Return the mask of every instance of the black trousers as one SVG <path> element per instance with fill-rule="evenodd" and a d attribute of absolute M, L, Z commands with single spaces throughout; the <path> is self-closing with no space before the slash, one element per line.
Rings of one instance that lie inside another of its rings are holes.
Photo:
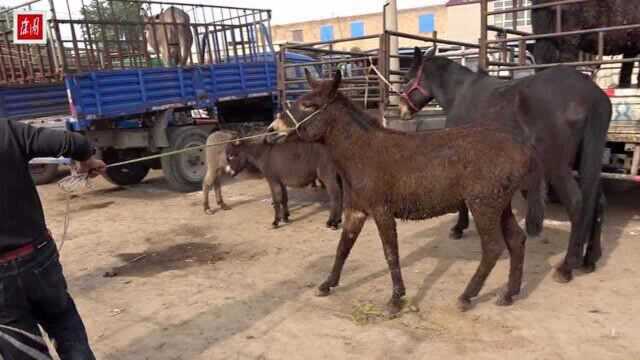
<path fill-rule="evenodd" d="M 54 342 L 59 357 L 63 360 L 96 360 L 89 346 L 85 328 L 73 300 L 67 290 L 67 285 L 62 270 L 57 249 L 53 241 L 47 241 L 43 246 L 26 256 L 4 264 L 0 264 L 0 359 L 9 360 L 43 360 L 51 358 L 45 343 L 40 335 L 39 324 Z"/>

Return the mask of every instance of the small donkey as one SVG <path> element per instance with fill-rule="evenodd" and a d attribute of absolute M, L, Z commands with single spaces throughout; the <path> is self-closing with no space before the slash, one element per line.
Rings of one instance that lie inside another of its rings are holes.
<path fill-rule="evenodd" d="M 336 230 L 341 222 L 342 214 L 342 191 L 337 171 L 323 145 L 292 140 L 281 144 L 272 144 L 265 142 L 236 142 L 228 144 L 225 151 L 227 155 L 227 172 L 234 176 L 240 172 L 248 165 L 252 165 L 259 169 L 265 177 L 268 183 L 272 194 L 275 216 L 272 224 L 274 228 L 278 226 L 280 221 L 289 222 L 288 196 L 286 187 L 303 187 L 313 184 L 317 177 L 325 186 L 330 199 L 331 207 L 329 219 L 326 223 L 327 227 Z"/>

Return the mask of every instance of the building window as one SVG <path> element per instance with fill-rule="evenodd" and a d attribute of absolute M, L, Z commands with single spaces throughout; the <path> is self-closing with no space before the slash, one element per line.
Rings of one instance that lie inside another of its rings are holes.
<path fill-rule="evenodd" d="M 351 32 L 351 37 L 360 37 L 365 35 L 364 24 L 364 22 L 360 21 L 355 21 L 357 22 L 353 22 L 350 24 Z"/>
<path fill-rule="evenodd" d="M 505 13 L 503 14 L 498 14 L 493 16 L 493 21 L 495 26 L 503 28 L 513 28 L 513 13 Z M 526 11 L 519 11 L 517 14 L 517 27 L 527 26 L 531 25 L 531 14 L 530 9 Z M 513 0 L 497 0 L 493 2 L 494 10 L 502 10 L 509 9 L 513 8 Z M 531 0 L 522 0 L 521 6 L 531 6 Z"/>
<path fill-rule="evenodd" d="M 302 42 L 304 41 L 304 37 L 303 30 L 292 30 L 291 32 L 292 36 L 292 40 L 296 42 Z"/>
<path fill-rule="evenodd" d="M 325 25 L 320 27 L 320 33 L 321 41 L 329 41 L 334 40 L 333 27 L 332 25 Z"/>
<path fill-rule="evenodd" d="M 421 33 L 425 33 L 434 32 L 435 30 L 435 18 L 434 14 L 424 14 L 419 16 L 419 32 Z"/>

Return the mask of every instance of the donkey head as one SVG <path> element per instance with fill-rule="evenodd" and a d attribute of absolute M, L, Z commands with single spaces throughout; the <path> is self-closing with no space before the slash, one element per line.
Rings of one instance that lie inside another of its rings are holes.
<path fill-rule="evenodd" d="M 338 94 L 338 89 L 341 83 L 341 72 L 338 70 L 332 80 L 315 80 L 309 71 L 305 68 L 305 75 L 308 83 L 311 88 L 311 92 L 297 99 L 292 107 L 291 112 L 295 121 L 298 122 L 297 127 L 297 131 L 300 137 L 306 141 L 318 141 L 325 135 L 335 117 L 328 108 L 335 99 Z"/>
<path fill-rule="evenodd" d="M 241 172 L 247 167 L 248 163 L 248 159 L 246 153 L 242 149 L 242 145 L 240 141 L 235 141 L 226 145 L 225 150 L 227 165 L 224 170 L 229 174 L 233 176 L 237 175 Z"/>
<path fill-rule="evenodd" d="M 429 75 L 426 70 L 425 61 L 433 57 L 434 52 L 434 48 L 429 49 L 424 56 L 419 48 L 415 46 L 414 53 L 414 59 L 412 65 L 408 71 L 404 76 L 404 82 L 402 94 L 399 105 L 402 119 L 407 120 L 411 119 L 416 112 L 433 100 L 433 93 L 431 89 L 431 85 L 428 80 Z"/>

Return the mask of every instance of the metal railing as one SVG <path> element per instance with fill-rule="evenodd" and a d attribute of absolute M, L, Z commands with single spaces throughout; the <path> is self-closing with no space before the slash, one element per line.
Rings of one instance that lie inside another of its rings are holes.
<path fill-rule="evenodd" d="M 270 30 L 271 10 L 221 6 L 201 5 L 170 2 L 126 0 L 80 0 L 80 7 L 74 10 L 66 0 L 63 6 L 55 9 L 51 1 L 51 14 L 48 25 L 49 34 L 48 45 L 18 45 L 13 43 L 11 30 L 0 33 L 0 84 L 28 84 L 61 80 L 64 74 L 87 71 L 165 66 L 159 53 L 162 38 L 168 38 L 168 53 L 179 51 L 177 40 L 171 32 L 186 29 L 194 39 L 188 53 L 188 65 L 236 62 L 256 62 L 274 56 Z M 159 21 L 155 16 L 170 8 L 178 9 L 187 14 L 190 22 L 186 25 L 176 18 L 176 11 L 169 11 L 169 20 Z"/>

